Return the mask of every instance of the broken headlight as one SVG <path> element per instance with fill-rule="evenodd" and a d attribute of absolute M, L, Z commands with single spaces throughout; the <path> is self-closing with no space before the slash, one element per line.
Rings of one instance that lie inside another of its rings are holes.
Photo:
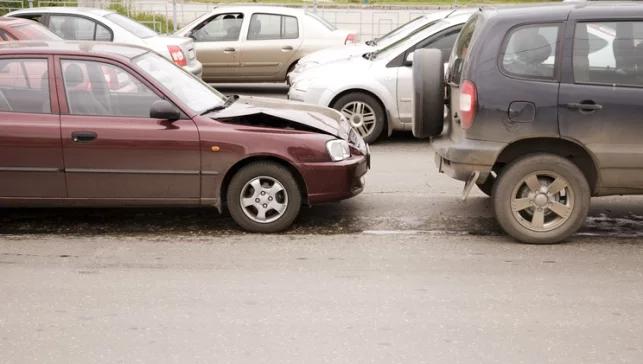
<path fill-rule="evenodd" d="M 331 158 L 335 162 L 344 160 L 351 157 L 349 144 L 344 140 L 334 139 L 327 142 L 326 145 L 327 150 Z"/>

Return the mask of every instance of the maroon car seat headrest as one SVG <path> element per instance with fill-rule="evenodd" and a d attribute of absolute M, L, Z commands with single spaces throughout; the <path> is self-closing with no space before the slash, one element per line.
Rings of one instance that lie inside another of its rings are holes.
<path fill-rule="evenodd" d="M 84 82 L 84 76 L 81 67 L 77 64 L 72 63 L 66 67 L 64 72 L 65 84 L 70 87 L 74 87 L 79 85 Z"/>

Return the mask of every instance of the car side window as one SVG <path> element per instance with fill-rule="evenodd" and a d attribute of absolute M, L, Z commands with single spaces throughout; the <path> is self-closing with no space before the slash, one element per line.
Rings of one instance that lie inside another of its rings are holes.
<path fill-rule="evenodd" d="M 65 40 L 91 40 L 112 41 L 112 34 L 107 28 L 89 19 L 77 16 L 65 15 L 51 15 L 49 18 L 49 22 L 48 26 L 50 30 Z"/>
<path fill-rule="evenodd" d="M 575 29 L 573 55 L 573 70 L 575 82 L 580 83 L 632 86 L 643 86 L 643 22 L 623 21 L 621 22 L 599 22 L 577 23 Z"/>
<path fill-rule="evenodd" d="M 243 22 L 243 13 L 227 13 L 225 14 L 219 14 L 212 18 L 206 23 L 192 33 L 192 37 L 198 42 L 235 41 L 239 39 L 241 29 Z"/>
<path fill-rule="evenodd" d="M 296 17 L 272 14 L 253 14 L 249 26 L 247 40 L 261 40 L 284 39 L 297 39 L 299 36 L 298 22 Z"/>
<path fill-rule="evenodd" d="M 5 31 L 1 30 L 0 31 L 0 40 L 6 41 L 10 40 L 9 36 L 8 35 Z"/>
<path fill-rule="evenodd" d="M 560 25 L 556 24 L 540 24 L 538 25 L 529 25 L 516 28 L 511 31 L 506 39 L 504 48 L 501 54 L 501 65 L 503 70 L 508 74 L 519 77 L 528 78 L 555 79 L 556 52 Z"/>
<path fill-rule="evenodd" d="M 51 113 L 50 100 L 48 70 L 48 66 L 47 59 L 0 59 L 0 111 L 8 111 L 30 113 Z M 32 100 L 38 100 L 41 102 L 35 102 Z"/>
<path fill-rule="evenodd" d="M 70 114 L 75 115 L 107 116 L 124 117 L 149 117 L 151 105 L 161 99 L 154 92 L 127 71 L 117 66 L 111 64 L 93 61 L 75 60 L 61 60 L 63 74 L 65 93 Z"/>
<path fill-rule="evenodd" d="M 442 53 L 442 57 L 443 63 L 447 62 L 456 40 L 460 31 L 461 27 L 456 28 L 458 29 L 451 29 L 448 31 L 441 34 L 437 37 L 433 37 L 430 39 L 425 40 L 419 43 L 415 48 L 416 49 L 430 48 L 439 49 Z"/>

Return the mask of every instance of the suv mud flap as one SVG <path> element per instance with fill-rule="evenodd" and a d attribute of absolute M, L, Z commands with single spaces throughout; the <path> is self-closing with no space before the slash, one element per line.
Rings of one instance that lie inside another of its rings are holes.
<path fill-rule="evenodd" d="M 466 182 L 464 188 L 462 198 L 463 201 L 465 201 L 470 193 L 473 186 L 478 179 L 480 175 L 480 171 L 474 171 Z"/>

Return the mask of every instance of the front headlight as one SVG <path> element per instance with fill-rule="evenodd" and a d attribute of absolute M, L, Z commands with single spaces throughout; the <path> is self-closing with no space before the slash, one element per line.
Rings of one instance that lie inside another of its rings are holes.
<path fill-rule="evenodd" d="M 349 144 L 346 141 L 338 139 L 327 141 L 326 146 L 327 150 L 331 158 L 335 162 L 344 160 L 351 157 Z"/>

